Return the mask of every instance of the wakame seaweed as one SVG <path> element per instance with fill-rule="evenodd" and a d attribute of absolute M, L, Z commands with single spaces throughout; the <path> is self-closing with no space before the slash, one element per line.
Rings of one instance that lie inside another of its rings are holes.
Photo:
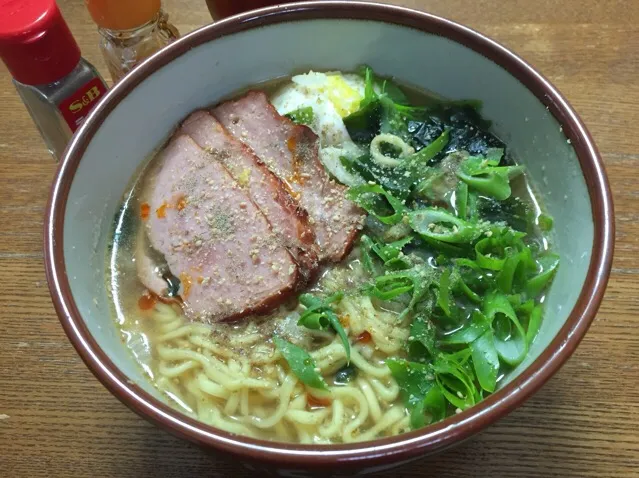
<path fill-rule="evenodd" d="M 450 131 L 450 137 L 447 145 L 430 160 L 432 165 L 454 151 L 465 151 L 472 155 L 485 155 L 491 148 L 500 148 L 505 150 L 506 146 L 498 137 L 488 131 L 491 123 L 480 116 L 481 102 L 473 100 L 449 101 L 431 97 L 422 105 L 408 105 L 408 99 L 399 86 L 389 79 L 381 80 L 376 77 L 370 68 L 364 67 L 362 73 L 367 85 L 360 109 L 345 118 L 344 123 L 354 142 L 368 144 L 377 134 L 391 132 L 410 142 L 416 152 L 429 145 L 446 131 Z"/>
<path fill-rule="evenodd" d="M 482 196 L 478 196 L 477 201 L 477 209 L 479 216 L 483 219 L 493 222 L 504 222 L 514 229 L 521 231 L 526 232 L 533 223 L 534 217 L 534 212 L 529 204 L 520 198 L 512 196 L 506 200 L 500 201 L 493 198 Z"/>
<path fill-rule="evenodd" d="M 408 120 L 408 128 L 414 145 L 417 150 L 428 145 L 446 130 L 450 130 L 450 140 L 447 146 L 434 160 L 440 160 L 450 153 L 457 151 L 465 151 L 472 155 L 485 155 L 491 148 L 498 148 L 505 149 L 506 145 L 493 134 L 482 128 L 489 124 L 481 120 L 476 106 L 468 105 L 457 106 L 451 105 L 438 108 L 422 120 Z"/>
<path fill-rule="evenodd" d="M 551 216 L 539 214 L 521 186 L 524 167 L 516 165 L 506 153 L 506 145 L 488 129 L 491 125 L 481 117 L 478 102 L 428 99 L 421 105 L 410 105 L 408 98 L 392 80 L 377 78 L 370 68 L 364 68 L 365 94 L 359 109 L 343 120 L 353 140 L 371 152 L 355 158 L 342 158 L 342 163 L 352 174 L 360 176 L 363 184 L 349 188 L 347 196 L 368 212 L 367 225 L 359 242 L 360 260 L 370 279 L 360 291 L 381 306 L 398 311 L 398 321 L 411 320 L 410 333 L 404 350 L 386 362 L 398 386 L 414 429 L 468 409 L 498 387 L 499 377 L 523 361 L 540 327 L 543 315 L 543 296 L 559 266 L 559 257 L 539 245 L 550 242 L 538 240 L 552 228 Z M 389 144 L 374 151 L 372 144 L 383 140 Z M 343 383 L 346 373 L 340 371 L 336 379 Z"/>

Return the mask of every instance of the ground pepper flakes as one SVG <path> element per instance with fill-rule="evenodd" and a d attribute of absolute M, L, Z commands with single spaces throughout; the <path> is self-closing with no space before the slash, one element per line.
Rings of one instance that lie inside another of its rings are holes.
<path fill-rule="evenodd" d="M 159 219 L 163 219 L 166 218 L 166 213 L 167 205 L 165 202 L 156 210 L 156 214 Z"/>
<path fill-rule="evenodd" d="M 293 136 L 292 136 L 288 138 L 287 142 L 287 146 L 290 152 L 295 154 L 297 146 L 297 141 L 295 137 Z"/>
<path fill-rule="evenodd" d="M 184 272 L 182 272 L 179 277 L 183 288 L 182 298 L 183 297 L 184 299 L 188 298 L 193 282 L 193 281 L 190 275 Z"/>
<path fill-rule="evenodd" d="M 292 154 L 292 160 L 293 172 L 291 176 L 287 178 L 288 182 L 300 185 L 304 185 L 305 181 L 306 181 L 301 171 L 301 161 L 297 153 L 297 140 L 295 136 L 291 136 L 287 141 L 287 146 L 289 150 Z"/>
<path fill-rule="evenodd" d="M 139 299 L 138 301 L 138 305 L 139 309 L 144 311 L 152 309 L 155 305 L 157 301 L 157 300 L 155 296 L 148 293 L 144 293 Z"/>
<path fill-rule="evenodd" d="M 330 406 L 332 402 L 330 398 L 324 398 L 316 397 L 312 395 L 309 393 L 307 393 L 307 402 L 309 406 L 309 407 L 313 408 L 320 407 L 326 407 Z"/>
<path fill-rule="evenodd" d="M 146 202 L 141 204 L 140 209 L 140 215 L 143 220 L 149 219 L 148 218 L 150 214 L 150 205 Z"/>
<path fill-rule="evenodd" d="M 372 337 L 370 333 L 368 331 L 364 331 L 355 338 L 355 342 L 360 343 L 369 343 L 372 341 Z"/>

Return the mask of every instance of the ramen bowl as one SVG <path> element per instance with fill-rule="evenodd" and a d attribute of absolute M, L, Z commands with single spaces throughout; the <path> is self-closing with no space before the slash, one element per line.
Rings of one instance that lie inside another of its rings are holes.
<path fill-rule="evenodd" d="M 577 347 L 595 316 L 603 296 L 611 266 L 614 236 L 612 199 L 603 165 L 592 138 L 575 112 L 555 88 L 523 60 L 499 44 L 466 27 L 432 15 L 398 7 L 349 1 L 296 3 L 247 13 L 196 30 L 152 56 L 110 90 L 79 130 L 68 147 L 55 178 L 46 215 L 45 246 L 47 275 L 53 302 L 67 336 L 89 368 L 112 393 L 136 413 L 177 436 L 260 469 L 292 473 L 337 469 L 371 473 L 438 452 L 469 438 L 521 405 L 559 369 Z M 527 358 L 502 381 L 498 390 L 475 406 L 437 424 L 399 435 L 357 444 L 320 446 L 262 441 L 231 434 L 199 422 L 174 409 L 145 376 L 120 338 L 105 285 L 105 255 L 115 214 L 131 178 L 189 112 L 214 103 L 242 88 L 309 69 L 352 71 L 366 63 L 378 73 L 452 99 L 471 98 L 483 101 L 482 115 L 492 121 L 494 130 L 508 145 L 513 155 L 525 165 L 549 214 L 555 217 L 556 248 L 563 262 L 546 297 L 546 318 Z"/>

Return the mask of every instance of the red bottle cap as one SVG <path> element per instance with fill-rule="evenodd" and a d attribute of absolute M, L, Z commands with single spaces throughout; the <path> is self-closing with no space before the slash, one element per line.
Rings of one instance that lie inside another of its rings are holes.
<path fill-rule="evenodd" d="M 48 84 L 60 79 L 70 73 L 80 61 L 80 50 L 57 6 L 55 0 L 0 0 L 0 56 L 15 79 L 23 84 L 36 85 Z"/>

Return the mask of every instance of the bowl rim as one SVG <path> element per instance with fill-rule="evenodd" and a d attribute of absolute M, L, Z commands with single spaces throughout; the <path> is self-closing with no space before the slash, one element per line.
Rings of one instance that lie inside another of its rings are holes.
<path fill-rule="evenodd" d="M 604 294 L 611 268 L 614 244 L 614 217 L 612 197 L 602 160 L 589 132 L 573 109 L 553 85 L 521 58 L 495 41 L 465 26 L 425 12 L 384 4 L 348 1 L 312 1 L 269 7 L 228 18 L 197 29 L 150 57 L 112 88 L 94 109 L 68 145 L 53 182 L 45 215 L 44 234 L 45 269 L 53 304 L 68 338 L 92 373 L 121 401 L 138 414 L 176 435 L 202 446 L 228 453 L 249 461 L 294 468 L 374 465 L 409 460 L 439 451 L 472 436 L 519 406 L 545 383 L 566 361 L 582 339 L 594 318 Z M 197 46 L 224 36 L 263 26 L 285 22 L 341 18 L 359 20 L 369 20 L 398 25 L 445 37 L 475 51 L 502 67 L 529 89 L 559 122 L 576 153 L 589 191 L 594 225 L 594 242 L 586 280 L 574 308 L 555 338 L 536 360 L 514 380 L 472 408 L 431 426 L 392 437 L 349 445 L 302 445 L 259 440 L 232 434 L 192 419 L 153 397 L 127 378 L 113 363 L 91 335 L 73 298 L 65 267 L 63 237 L 66 204 L 75 173 L 89 143 L 107 116 L 128 93 L 155 71 Z"/>

